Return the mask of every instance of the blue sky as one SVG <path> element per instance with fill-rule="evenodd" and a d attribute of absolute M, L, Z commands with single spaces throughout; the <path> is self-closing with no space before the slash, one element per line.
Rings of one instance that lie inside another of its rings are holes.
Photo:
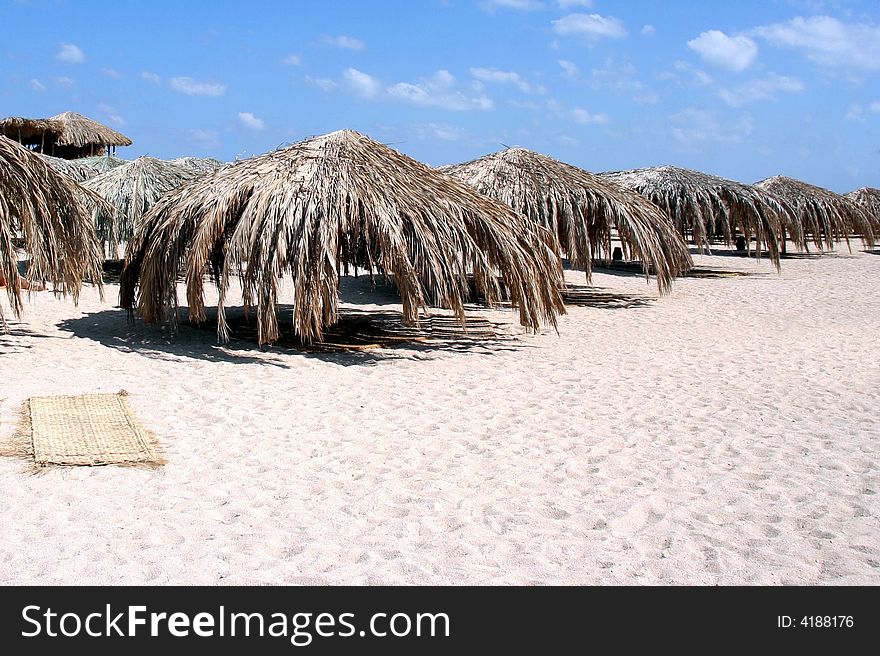
<path fill-rule="evenodd" d="M 102 121 L 133 138 L 134 146 L 119 150 L 122 157 L 199 155 L 229 160 L 260 153 L 306 137 L 342 128 L 354 128 L 431 165 L 464 161 L 510 145 L 525 146 L 594 171 L 676 164 L 748 182 L 782 173 L 842 192 L 862 186 L 880 187 L 880 2 L 801 0 L 679 0 L 386 0 L 245 2 L 0 0 L 0 114 L 42 117 L 72 109 Z"/>

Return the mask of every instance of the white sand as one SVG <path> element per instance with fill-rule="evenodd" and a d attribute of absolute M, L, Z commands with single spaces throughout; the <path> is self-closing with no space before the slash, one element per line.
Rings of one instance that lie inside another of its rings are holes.
<path fill-rule="evenodd" d="M 216 347 L 212 334 L 184 327 L 174 340 L 159 328 L 127 325 L 124 312 L 113 307 L 118 288 L 109 285 L 104 303 L 89 289 L 78 306 L 38 294 L 9 335 L 0 336 L 0 439 L 11 435 L 21 401 L 33 395 L 129 391 L 131 406 L 165 446 L 168 464 L 157 471 L 113 467 L 62 469 L 29 476 L 20 460 L 0 459 L 0 584 L 157 584 L 362 583 L 615 584 L 626 583 L 759 584 L 880 583 L 880 514 L 878 470 L 880 387 L 880 256 L 843 252 L 817 259 L 787 260 L 778 276 L 768 262 L 721 256 L 696 258 L 699 265 L 753 272 L 747 277 L 681 279 L 664 299 L 640 278 L 598 273 L 593 281 L 604 293 L 650 297 L 641 308 L 573 307 L 554 333 L 463 349 L 408 348 L 341 355 L 317 355 L 234 343 L 227 349 Z M 511 312 L 479 313 L 512 324 Z M 349 297 L 363 289 L 362 280 L 347 284 Z M 569 272 L 570 282 L 584 284 L 582 274 Z"/>

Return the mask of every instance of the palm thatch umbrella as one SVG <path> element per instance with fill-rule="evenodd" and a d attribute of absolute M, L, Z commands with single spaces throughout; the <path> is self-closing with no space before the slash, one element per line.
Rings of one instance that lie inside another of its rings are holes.
<path fill-rule="evenodd" d="M 95 171 L 95 175 L 106 172 L 127 163 L 127 160 L 111 155 L 106 154 L 102 155 L 86 157 L 75 160 L 77 163 L 89 167 Z"/>
<path fill-rule="evenodd" d="M 880 225 L 876 225 L 870 216 L 852 200 L 828 190 L 786 176 L 775 176 L 758 182 L 754 186 L 771 192 L 786 201 L 793 209 L 794 216 L 800 221 L 804 235 L 811 235 L 814 243 L 820 247 L 832 248 L 835 242 L 846 240 L 853 234 L 860 235 L 867 245 L 873 246 L 875 232 L 880 230 Z"/>
<path fill-rule="evenodd" d="M 880 189 L 867 187 L 863 187 L 844 195 L 858 205 L 874 219 L 875 231 L 875 237 L 878 232 L 877 227 L 880 220 Z"/>
<path fill-rule="evenodd" d="M 208 173 L 223 167 L 227 164 L 214 158 L 184 157 L 169 160 L 174 164 L 201 174 Z"/>
<path fill-rule="evenodd" d="M 95 170 L 82 164 L 82 160 L 70 160 L 42 154 L 38 155 L 55 169 L 70 178 L 79 183 L 97 175 Z"/>
<path fill-rule="evenodd" d="M 15 142 L 0 135 L 0 269 L 6 282 L 6 292 L 15 315 L 19 316 L 22 309 L 21 284 L 18 274 L 16 241 L 20 239 L 29 258 L 29 275 L 37 279 L 50 281 L 58 293 L 71 294 L 77 301 L 83 279 L 88 278 L 101 285 L 101 260 L 99 246 L 90 218 L 80 198 L 82 191 L 75 182 L 56 171 L 42 159 Z M 5 321 L 0 309 L 0 322 Z"/>
<path fill-rule="evenodd" d="M 115 256 L 118 245 L 131 239 L 134 230 L 147 210 L 165 194 L 198 176 L 194 172 L 167 162 L 149 157 L 143 157 L 113 168 L 85 182 L 82 186 L 95 192 L 109 203 L 110 208 L 95 206 L 93 210 L 94 225 L 104 249 L 109 245 L 110 251 Z"/>
<path fill-rule="evenodd" d="M 639 193 L 664 210 L 672 219 L 682 234 L 691 233 L 694 242 L 702 249 L 709 249 L 709 237 L 720 234 L 728 245 L 734 245 L 737 229 L 745 237 L 747 245 L 754 236 L 758 255 L 766 247 L 774 264 L 779 268 L 780 258 L 780 243 L 786 227 L 795 242 L 800 245 L 804 241 L 797 222 L 792 221 L 790 211 L 784 202 L 772 194 L 738 182 L 696 171 L 672 166 L 601 173 L 600 176 Z"/>
<path fill-rule="evenodd" d="M 534 222 L 547 228 L 556 236 L 558 246 L 569 258 L 574 266 L 584 269 L 589 279 L 594 258 L 604 257 L 610 260 L 613 233 L 615 229 L 627 255 L 643 261 L 646 272 L 654 269 L 661 291 L 667 291 L 675 275 L 693 266 L 687 246 L 671 221 L 654 205 L 637 194 L 576 167 L 524 148 L 514 147 L 462 164 L 442 168 L 443 172 L 464 182 L 482 193 L 505 203 Z"/>
<path fill-rule="evenodd" d="M 240 274 L 246 308 L 256 306 L 259 343 L 276 342 L 280 332 L 275 312 L 280 278 L 286 272 L 293 277 L 293 330 L 305 340 L 321 340 L 324 328 L 338 321 L 338 277 L 351 266 L 393 277 L 403 302 L 404 322 L 418 325 L 419 309 L 431 304 L 451 308 L 463 324 L 465 320 L 464 306 L 469 292 L 468 272 L 473 273 L 478 291 L 490 302 L 497 302 L 502 292 L 499 272 L 523 324 L 535 330 L 565 310 L 561 299 L 562 273 L 551 234 L 503 205 L 420 163 L 354 131 L 341 130 L 233 164 L 196 179 L 164 197 L 150 210 L 129 245 L 121 279 L 120 304 L 153 322 L 175 305 L 177 272 L 185 270 L 190 319 L 204 322 L 203 275 L 211 271 L 219 288 L 218 335 L 224 341 L 229 335 L 223 308 L 231 275 Z"/>
<path fill-rule="evenodd" d="M 106 148 L 131 145 L 132 141 L 124 135 L 104 125 L 75 112 L 65 112 L 49 118 L 48 120 L 61 125 L 61 131 L 55 142 L 56 150 L 71 151 L 67 154 L 73 157 L 93 155 Z"/>

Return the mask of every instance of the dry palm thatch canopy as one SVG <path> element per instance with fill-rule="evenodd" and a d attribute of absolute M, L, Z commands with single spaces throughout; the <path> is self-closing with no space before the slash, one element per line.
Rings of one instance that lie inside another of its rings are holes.
<path fill-rule="evenodd" d="M 70 178 L 79 183 L 80 183 L 98 174 L 95 170 L 82 164 L 82 160 L 71 160 L 54 157 L 47 155 L 39 154 L 40 157 L 55 169 Z"/>
<path fill-rule="evenodd" d="M 199 174 L 208 173 L 223 167 L 227 164 L 214 158 L 184 157 L 170 160 L 171 163 L 191 170 Z"/>
<path fill-rule="evenodd" d="M 219 288 L 218 333 L 221 339 L 229 339 L 223 306 L 231 275 L 240 273 L 245 306 L 256 306 L 260 343 L 274 342 L 280 337 L 276 309 L 280 275 L 290 273 L 293 279 L 293 330 L 305 340 L 321 340 L 324 328 L 338 321 L 338 275 L 353 266 L 393 277 L 402 298 L 404 322 L 418 324 L 419 309 L 430 304 L 451 308 L 464 324 L 469 272 L 473 273 L 478 291 L 490 302 L 498 301 L 502 290 L 496 274 L 500 273 L 512 301 L 519 307 L 520 322 L 536 331 L 542 322 L 555 323 L 555 315 L 565 312 L 561 297 L 562 275 L 551 234 L 503 205 L 434 170 L 356 132 L 344 130 L 317 137 L 218 170 L 192 181 L 163 198 L 150 210 L 128 248 L 120 289 L 120 304 L 153 322 L 176 303 L 176 281 L 179 269 L 185 269 L 190 319 L 204 321 L 203 275 L 210 270 Z"/>
<path fill-rule="evenodd" d="M 692 263 L 687 246 L 671 221 L 654 205 L 639 195 L 578 168 L 517 146 L 466 163 L 444 168 L 443 172 L 466 183 L 482 193 L 505 203 L 538 224 L 547 228 L 556 236 L 559 248 L 569 257 L 573 265 L 585 269 L 589 278 L 592 267 L 592 259 L 600 257 L 611 258 L 612 233 L 616 229 L 623 248 L 628 255 L 643 261 L 646 271 L 655 270 L 660 290 L 667 290 L 674 276 L 691 267 Z"/>
<path fill-rule="evenodd" d="M 602 173 L 601 176 L 639 193 L 664 210 L 682 233 L 691 232 L 694 241 L 701 248 L 708 248 L 710 237 L 721 234 L 729 246 L 734 243 L 737 229 L 748 241 L 754 236 L 759 255 L 765 246 L 777 268 L 780 260 L 780 242 L 784 230 L 788 228 L 794 241 L 802 245 L 802 236 L 797 224 L 792 221 L 789 209 L 784 202 L 772 194 L 735 181 L 687 169 L 669 166 L 633 170 Z"/>
<path fill-rule="evenodd" d="M 45 161 L 22 146 L 0 135 L 0 270 L 6 280 L 7 294 L 14 313 L 18 316 L 22 310 L 21 288 L 17 267 L 16 239 L 22 237 L 25 251 L 29 257 L 29 275 L 33 278 L 50 281 L 58 292 L 78 298 L 83 278 L 88 278 L 101 285 L 101 260 L 99 246 L 90 218 L 80 199 L 80 194 L 85 192 L 76 183 L 55 171 Z"/>
<path fill-rule="evenodd" d="M 134 230 L 147 210 L 165 194 L 197 176 L 194 172 L 164 161 L 148 157 L 142 157 L 135 160 L 113 168 L 85 182 L 83 186 L 95 192 L 110 204 L 111 210 L 96 205 L 93 211 L 94 224 L 103 246 L 109 246 L 114 254 L 118 244 L 130 240 Z"/>
<path fill-rule="evenodd" d="M 20 117 L 10 117 L 0 121 L 0 133 L 39 152 L 68 159 L 73 159 L 100 153 L 106 148 L 131 145 L 131 140 L 124 135 L 95 121 L 74 112 L 65 112 L 47 119 L 32 119 Z"/>
<path fill-rule="evenodd" d="M 867 187 L 863 187 L 854 191 L 845 194 L 845 197 L 850 199 L 858 205 L 874 219 L 875 223 L 875 237 L 878 235 L 877 226 L 880 221 L 880 189 Z"/>
<path fill-rule="evenodd" d="M 104 173 L 117 167 L 125 164 L 129 161 L 112 155 L 103 155 L 93 156 L 76 159 L 76 163 L 91 168 L 96 174 Z"/>
<path fill-rule="evenodd" d="M 816 245 L 831 248 L 836 241 L 847 240 L 852 233 L 861 236 L 865 243 L 873 246 L 875 233 L 880 227 L 860 206 L 845 197 L 828 190 L 786 176 L 775 176 L 756 183 L 756 187 L 769 191 L 784 199 L 793 209 L 794 214 L 800 221 L 804 234 L 811 235 Z"/>

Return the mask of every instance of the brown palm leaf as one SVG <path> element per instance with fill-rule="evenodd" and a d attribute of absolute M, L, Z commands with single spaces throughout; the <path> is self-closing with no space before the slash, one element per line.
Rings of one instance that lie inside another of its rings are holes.
<path fill-rule="evenodd" d="M 90 217 L 81 199 L 81 194 L 90 195 L 70 179 L 54 170 L 46 161 L 15 142 L 0 136 L 0 267 L 7 282 L 6 291 L 15 316 L 19 316 L 23 307 L 17 267 L 18 257 L 16 243 L 20 240 L 29 258 L 29 277 L 49 281 L 58 293 L 71 294 L 76 302 L 80 293 L 82 281 L 87 278 L 101 285 L 101 261 L 100 248 Z"/>

